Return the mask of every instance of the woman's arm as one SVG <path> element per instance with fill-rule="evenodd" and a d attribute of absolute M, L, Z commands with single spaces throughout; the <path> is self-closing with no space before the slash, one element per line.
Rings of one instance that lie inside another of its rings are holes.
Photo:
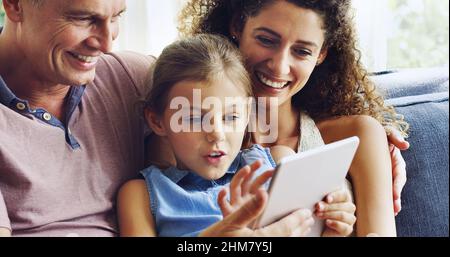
<path fill-rule="evenodd" d="M 401 193 L 407 179 L 406 168 L 406 164 L 401 154 L 400 150 L 407 150 L 409 147 L 409 143 L 404 138 L 398 129 L 388 126 L 384 127 L 389 143 L 389 148 L 391 161 L 393 182 L 394 210 L 396 216 L 401 210 Z M 345 138 L 339 134 L 340 129 L 334 130 L 343 124 L 350 124 L 354 118 L 359 116 L 341 116 L 343 117 L 332 118 L 318 122 L 317 124 L 326 143 L 329 143 Z M 327 142 L 327 136 L 331 141 Z M 325 130 L 328 132 L 323 133 Z"/>
<path fill-rule="evenodd" d="M 357 211 L 357 225 L 356 230 L 358 236 L 365 236 L 370 233 L 375 233 L 382 236 L 396 236 L 393 202 L 392 179 L 392 170 L 386 134 L 380 123 L 374 119 L 368 116 L 348 116 L 322 122 L 318 124 L 319 129 L 326 143 L 330 143 L 345 138 L 353 136 L 358 136 L 360 140 L 360 144 L 350 168 L 350 174 L 354 188 L 354 192 Z"/>
<path fill-rule="evenodd" d="M 121 188 L 118 194 L 118 218 L 120 233 L 121 236 L 148 236 L 153 237 L 157 236 L 154 220 L 150 210 L 150 198 L 145 181 L 137 179 L 136 180 L 132 180 L 124 184 Z"/>

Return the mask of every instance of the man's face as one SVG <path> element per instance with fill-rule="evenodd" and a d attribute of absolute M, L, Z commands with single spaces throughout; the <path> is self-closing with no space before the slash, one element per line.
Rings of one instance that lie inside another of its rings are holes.
<path fill-rule="evenodd" d="M 67 85 L 83 85 L 93 80 L 95 76 L 95 68 L 100 55 L 111 51 L 112 41 L 117 37 L 119 30 L 119 17 L 125 9 L 125 0 L 44 0 L 41 6 L 36 6 L 28 1 L 20 1 L 23 8 L 23 18 L 18 28 L 18 42 L 20 50 L 24 55 L 24 60 L 29 63 L 24 67 L 30 67 L 34 79 L 47 83 L 53 83 Z"/>

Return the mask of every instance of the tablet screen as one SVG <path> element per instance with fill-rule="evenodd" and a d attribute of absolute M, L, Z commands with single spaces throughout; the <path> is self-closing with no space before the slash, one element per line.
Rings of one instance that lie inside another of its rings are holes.
<path fill-rule="evenodd" d="M 283 158 L 278 166 L 269 188 L 269 199 L 266 207 L 263 213 L 255 224 L 255 228 L 263 227 L 272 223 L 299 209 L 308 208 L 314 213 L 314 206 L 328 194 L 340 189 L 345 183 L 345 179 L 350 166 L 359 143 L 358 137 L 352 137 L 346 139 Z M 314 217 L 315 222 L 310 233 L 306 236 L 321 236 L 324 226 L 323 221 Z"/>

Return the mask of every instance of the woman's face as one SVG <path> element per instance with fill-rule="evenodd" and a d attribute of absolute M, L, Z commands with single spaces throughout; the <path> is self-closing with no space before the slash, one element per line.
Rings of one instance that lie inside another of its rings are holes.
<path fill-rule="evenodd" d="M 326 51 L 322 49 L 325 34 L 321 17 L 312 10 L 302 8 L 285 1 L 275 1 L 275 3 L 265 8 L 256 17 L 249 17 L 241 34 L 231 31 L 239 40 L 239 45 L 241 52 L 245 58 L 247 68 L 251 76 L 256 97 L 277 97 L 279 105 L 290 102 L 292 97 L 304 87 L 316 65 L 320 64 L 326 56 Z"/>

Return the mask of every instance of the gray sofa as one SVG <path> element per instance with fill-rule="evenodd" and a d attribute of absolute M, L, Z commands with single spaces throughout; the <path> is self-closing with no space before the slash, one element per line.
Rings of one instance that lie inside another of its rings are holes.
<path fill-rule="evenodd" d="M 395 106 L 397 111 L 405 116 L 410 125 L 410 149 L 402 153 L 407 165 L 407 174 L 408 180 L 402 193 L 402 210 L 396 219 L 398 236 L 406 237 L 417 236 L 424 237 L 449 236 L 449 100 L 449 75 L 448 68 L 436 68 L 432 69 L 418 69 L 387 72 L 375 75 L 372 77 L 378 87 L 385 91 L 387 102 Z"/>

